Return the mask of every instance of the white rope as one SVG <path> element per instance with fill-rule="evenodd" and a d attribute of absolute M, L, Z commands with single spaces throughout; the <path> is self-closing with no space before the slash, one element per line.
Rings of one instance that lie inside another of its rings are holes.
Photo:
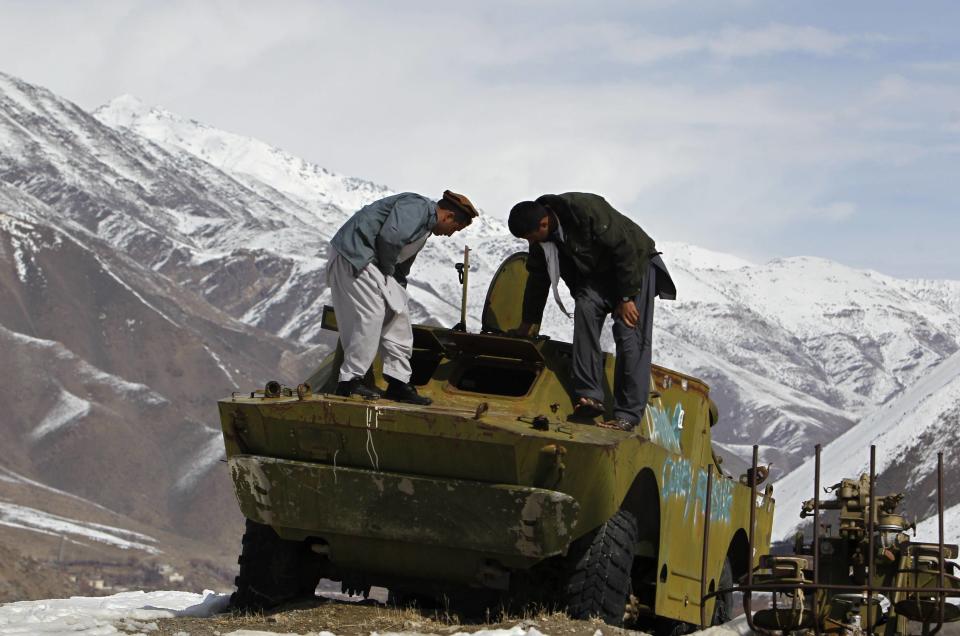
<path fill-rule="evenodd" d="M 337 485 L 337 453 L 338 455 L 340 449 L 337 449 L 334 454 L 333 459 L 333 474 L 335 485 Z"/>
<path fill-rule="evenodd" d="M 377 407 L 371 408 L 368 407 L 366 413 L 366 420 L 367 436 L 366 451 L 373 467 L 377 471 L 379 471 L 379 459 L 373 439 L 372 433 L 371 422 L 373 423 L 373 428 L 378 428 L 379 410 Z"/>

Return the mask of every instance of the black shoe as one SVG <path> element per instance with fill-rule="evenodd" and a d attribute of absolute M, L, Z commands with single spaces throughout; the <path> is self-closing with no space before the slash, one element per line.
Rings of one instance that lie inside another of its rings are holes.
<path fill-rule="evenodd" d="M 632 431 L 636 428 L 637 424 L 636 422 L 630 422 L 622 418 L 617 418 L 605 421 L 599 425 L 605 428 L 617 429 L 628 432 Z"/>
<path fill-rule="evenodd" d="M 409 383 L 402 382 L 388 376 L 384 376 L 388 381 L 388 386 L 386 391 L 384 392 L 383 397 L 395 401 L 424 406 L 432 403 L 431 399 L 427 397 L 419 395 L 415 387 Z"/>
<path fill-rule="evenodd" d="M 338 382 L 336 391 L 336 395 L 343 396 L 359 396 L 365 399 L 377 399 L 382 396 L 379 390 L 365 385 L 363 377 L 356 377 L 350 380 Z"/>

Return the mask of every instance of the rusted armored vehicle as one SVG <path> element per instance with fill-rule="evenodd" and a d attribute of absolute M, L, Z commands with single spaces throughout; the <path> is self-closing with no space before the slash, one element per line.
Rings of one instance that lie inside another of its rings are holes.
<path fill-rule="evenodd" d="M 819 475 L 820 446 L 816 450 L 816 474 L 815 497 L 803 503 L 800 516 L 814 519 L 812 540 L 801 531 L 797 533 L 791 555 L 763 555 L 758 568 L 743 579 L 744 604 L 752 630 L 762 634 L 781 633 L 906 636 L 912 633 L 935 634 L 946 623 L 960 620 L 960 609 L 947 599 L 960 597 L 960 582 L 956 569 L 957 545 L 943 544 L 942 453 L 938 465 L 940 530 L 938 543 L 918 542 L 908 532 L 915 527 L 898 511 L 905 496 L 900 493 L 880 495 L 876 493 L 874 469 L 856 479 L 846 478 L 824 490 L 833 497 L 820 502 Z M 772 593 L 770 606 L 753 611 L 752 593 L 762 591 Z M 871 447 L 871 468 L 875 463 L 875 448 Z"/>
<path fill-rule="evenodd" d="M 731 585 L 751 567 L 747 526 L 754 507 L 756 555 L 769 547 L 774 502 L 769 489 L 751 499 L 751 488 L 723 472 L 710 443 L 717 412 L 704 382 L 675 371 L 654 366 L 646 418 L 632 433 L 608 429 L 571 417 L 570 344 L 542 337 L 516 338 L 502 335 L 520 322 L 520 297 L 526 277 L 525 254 L 515 254 L 502 263 L 488 290 L 483 313 L 483 334 L 425 325 L 414 326 L 413 384 L 434 402 L 426 407 L 333 395 L 343 351 L 332 353 L 306 382 L 293 389 L 272 382 L 265 390 L 237 394 L 218 402 L 226 450 L 239 505 L 247 521 L 233 607 L 267 607 L 314 591 L 320 577 L 342 582 L 345 591 L 366 594 L 371 586 L 388 587 L 394 598 L 443 595 L 451 599 L 487 599 L 491 603 L 529 601 L 565 609 L 573 617 L 599 616 L 613 625 L 629 620 L 676 632 L 688 624 L 726 620 L 732 611 L 729 592 L 710 597 L 701 609 L 701 597 Z M 606 355 L 607 391 L 613 375 L 614 357 Z M 327 311 L 323 327 L 336 330 L 335 315 Z M 370 373 L 384 387 L 378 361 Z"/>

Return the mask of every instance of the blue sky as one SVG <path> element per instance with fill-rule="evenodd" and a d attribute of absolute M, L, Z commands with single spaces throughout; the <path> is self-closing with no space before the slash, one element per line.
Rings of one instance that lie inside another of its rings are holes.
<path fill-rule="evenodd" d="M 757 1 L 503 2 L 104 2 L 0 1 L 0 69 L 47 87 L 90 109 L 124 92 L 210 124 L 268 141 L 336 171 L 435 196 L 447 187 L 468 193 L 486 212 L 503 217 L 513 202 L 547 192 L 585 190 L 601 193 L 661 241 L 683 241 L 757 260 L 798 255 L 816 255 L 898 276 L 960 279 L 960 214 L 956 173 L 960 151 L 960 4 L 945 2 L 761 2 Z"/>

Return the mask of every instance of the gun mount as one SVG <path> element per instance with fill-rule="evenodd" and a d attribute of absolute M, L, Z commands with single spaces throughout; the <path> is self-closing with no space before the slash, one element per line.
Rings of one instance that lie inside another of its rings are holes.
<path fill-rule="evenodd" d="M 876 495 L 875 447 L 871 446 L 870 472 L 855 479 L 845 479 L 823 490 L 834 498 L 820 501 L 820 445 L 816 446 L 814 498 L 802 503 L 800 518 L 813 518 L 813 540 L 807 544 L 803 531 L 796 534 L 792 555 L 762 555 L 759 566 L 749 572 L 734 589 L 744 593 L 744 607 L 751 629 L 762 634 L 796 632 L 823 634 L 909 636 L 911 623 L 920 623 L 920 632 L 925 636 L 936 634 L 945 623 L 960 620 L 960 608 L 945 601 L 949 597 L 960 597 L 960 579 L 956 575 L 957 546 L 943 543 L 943 453 L 938 457 L 938 491 L 939 543 L 915 542 L 908 532 L 916 527 L 898 511 L 905 494 Z M 770 607 L 753 612 L 752 595 L 758 591 L 772 594 Z M 832 526 L 821 522 L 824 510 L 838 512 L 838 530 L 834 535 Z"/>

